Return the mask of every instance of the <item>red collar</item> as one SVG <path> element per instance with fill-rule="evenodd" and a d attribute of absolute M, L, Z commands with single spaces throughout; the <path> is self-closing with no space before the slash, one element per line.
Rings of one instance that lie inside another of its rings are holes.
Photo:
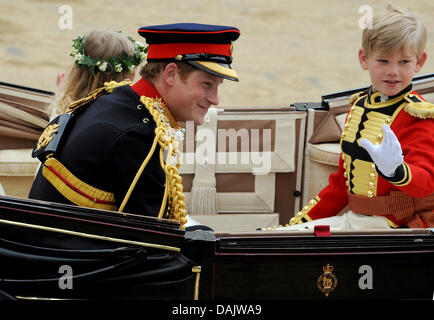
<path fill-rule="evenodd" d="M 140 96 L 138 97 L 145 96 L 152 98 L 160 98 L 164 101 L 160 94 L 154 86 L 148 81 L 142 78 L 139 80 L 134 84 L 133 84 L 131 88 Z"/>
<path fill-rule="evenodd" d="M 175 128 L 179 128 L 179 125 L 167 107 L 166 103 L 157 90 L 150 82 L 142 78 L 141 79 L 131 86 L 131 87 L 139 96 L 140 97 L 145 96 L 151 98 L 159 98 L 163 101 L 164 105 L 164 113 L 169 120 L 171 126 Z"/>

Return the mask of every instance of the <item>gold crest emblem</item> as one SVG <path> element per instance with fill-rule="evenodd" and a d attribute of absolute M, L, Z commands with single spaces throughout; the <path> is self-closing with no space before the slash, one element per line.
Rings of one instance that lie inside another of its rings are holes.
<path fill-rule="evenodd" d="M 37 145 L 37 150 L 38 150 L 43 147 L 47 146 L 49 142 L 53 139 L 53 135 L 56 133 L 59 126 L 59 124 L 54 124 L 47 126 L 39 138 Z"/>
<path fill-rule="evenodd" d="M 327 296 L 336 288 L 338 282 L 336 277 L 332 272 L 334 267 L 327 264 L 327 266 L 323 266 L 323 274 L 318 277 L 317 283 L 318 289 L 322 292 Z"/>

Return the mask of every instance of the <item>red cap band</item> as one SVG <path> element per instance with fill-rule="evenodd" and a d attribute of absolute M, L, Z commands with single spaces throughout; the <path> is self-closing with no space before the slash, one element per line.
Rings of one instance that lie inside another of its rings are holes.
<path fill-rule="evenodd" d="M 177 55 L 182 54 L 194 54 L 203 53 L 221 55 L 227 56 L 231 56 L 230 44 L 217 44 L 195 43 L 169 43 L 165 44 L 151 44 L 148 48 L 147 59 L 162 59 L 173 58 Z"/>

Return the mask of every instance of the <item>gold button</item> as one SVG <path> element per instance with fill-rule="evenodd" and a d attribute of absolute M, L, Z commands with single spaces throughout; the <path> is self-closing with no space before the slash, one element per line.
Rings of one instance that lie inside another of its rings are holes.
<path fill-rule="evenodd" d="M 179 60 L 177 61 L 182 60 L 183 56 L 179 54 L 177 56 L 176 54 L 175 60 Z"/>
<path fill-rule="evenodd" d="M 372 198 L 374 195 L 372 191 L 368 191 L 367 195 L 368 193 L 368 197 Z"/>
<path fill-rule="evenodd" d="M 353 106 L 349 109 L 352 111 L 356 110 L 355 109 L 355 106 Z"/>
<path fill-rule="evenodd" d="M 348 188 L 349 184 L 349 181 L 347 180 L 346 179 L 345 184 Z"/>
<path fill-rule="evenodd" d="M 370 178 L 371 180 L 375 180 L 375 174 L 374 173 L 370 173 Z"/>
<path fill-rule="evenodd" d="M 382 134 L 378 134 L 377 137 L 378 140 L 381 140 L 382 138 Z"/>
<path fill-rule="evenodd" d="M 370 189 L 374 189 L 375 188 L 375 184 L 373 182 L 369 182 L 369 187 Z"/>
<path fill-rule="evenodd" d="M 141 110 L 142 106 L 143 105 L 137 105 L 137 109 L 140 110 Z"/>
<path fill-rule="evenodd" d="M 391 118 L 387 118 L 386 121 L 387 124 L 389 124 L 393 121 L 392 120 Z"/>
<path fill-rule="evenodd" d="M 143 123 L 148 123 L 149 121 L 149 119 L 147 118 L 143 118 Z"/>

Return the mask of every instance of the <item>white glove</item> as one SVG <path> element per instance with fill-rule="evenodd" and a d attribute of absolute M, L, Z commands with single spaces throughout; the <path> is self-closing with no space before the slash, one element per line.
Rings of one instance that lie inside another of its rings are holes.
<path fill-rule="evenodd" d="M 368 140 L 364 138 L 360 140 L 359 144 L 367 151 L 378 168 L 384 176 L 389 177 L 393 177 L 397 168 L 403 163 L 403 158 L 402 151 L 400 143 L 395 135 L 388 125 L 383 124 L 382 130 L 383 128 L 384 137 L 382 143 L 379 145 L 374 145 Z"/>

